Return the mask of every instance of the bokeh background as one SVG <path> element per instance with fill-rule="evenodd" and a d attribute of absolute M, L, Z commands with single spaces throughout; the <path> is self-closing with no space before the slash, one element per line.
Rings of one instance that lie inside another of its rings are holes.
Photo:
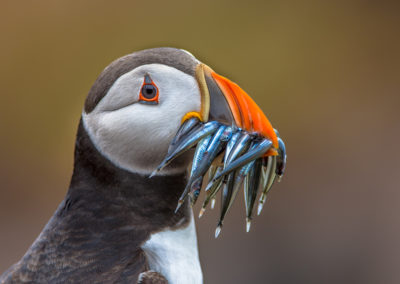
<path fill-rule="evenodd" d="M 254 220 L 251 232 L 245 234 L 244 207 L 240 196 L 227 219 L 220 238 L 213 239 L 218 210 L 210 211 L 197 222 L 201 259 L 206 283 L 400 283 L 400 155 L 398 150 L 400 139 L 400 14 L 398 1 L 209 1 L 66 1 L 56 0 L 28 1 L 0 0 L 0 272 L 20 258 L 39 233 L 66 193 L 72 171 L 75 134 L 86 94 L 102 69 L 116 58 L 136 50 L 159 46 L 172 46 L 186 49 L 220 73 L 239 83 L 260 105 L 286 142 L 288 151 L 287 173 L 282 182 L 274 187 L 262 214 Z"/>

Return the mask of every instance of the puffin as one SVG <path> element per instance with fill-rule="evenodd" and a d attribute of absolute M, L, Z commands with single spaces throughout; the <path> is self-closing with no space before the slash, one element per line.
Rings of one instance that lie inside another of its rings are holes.
<path fill-rule="evenodd" d="M 1 275 L 0 283 L 108 283 L 199 284 L 204 282 L 199 258 L 195 224 L 190 200 L 181 198 L 188 181 L 188 172 L 193 156 L 193 150 L 186 151 L 165 166 L 160 167 L 176 134 L 185 122 L 195 119 L 203 124 L 213 120 L 227 126 L 236 125 L 250 132 L 262 133 L 276 149 L 269 148 L 269 157 L 277 155 L 278 141 L 277 134 L 254 101 L 237 85 L 228 79 L 218 74 L 187 51 L 177 48 L 164 47 L 142 50 L 126 55 L 114 61 L 102 71 L 92 86 L 85 101 L 76 137 L 73 174 L 66 195 L 40 234 L 22 258 Z"/>

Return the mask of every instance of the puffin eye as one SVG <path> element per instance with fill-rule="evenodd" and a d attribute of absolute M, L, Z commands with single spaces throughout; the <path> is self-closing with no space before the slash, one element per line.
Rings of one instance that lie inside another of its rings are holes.
<path fill-rule="evenodd" d="M 158 100 L 159 94 L 158 89 L 154 82 L 152 80 L 149 74 L 146 74 L 144 80 L 140 93 L 139 100 L 140 103 L 147 104 L 158 104 Z"/>
<path fill-rule="evenodd" d="M 147 99 L 153 99 L 157 94 L 157 90 L 153 85 L 149 85 L 145 84 L 142 88 L 142 95 Z"/>

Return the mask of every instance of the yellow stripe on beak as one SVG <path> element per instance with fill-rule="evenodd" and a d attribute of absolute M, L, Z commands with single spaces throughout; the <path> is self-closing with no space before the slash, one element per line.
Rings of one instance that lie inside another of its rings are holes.
<path fill-rule="evenodd" d="M 195 71 L 196 79 L 200 88 L 201 100 L 200 120 L 204 122 L 208 121 L 210 109 L 210 96 L 205 78 L 205 70 L 204 70 L 207 66 L 203 64 L 198 64 Z"/>

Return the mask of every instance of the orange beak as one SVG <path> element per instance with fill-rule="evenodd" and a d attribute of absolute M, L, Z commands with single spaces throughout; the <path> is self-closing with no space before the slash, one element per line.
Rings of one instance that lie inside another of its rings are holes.
<path fill-rule="evenodd" d="M 196 71 L 196 77 L 199 84 L 202 97 L 202 107 L 200 115 L 203 121 L 216 120 L 222 123 L 233 124 L 249 132 L 255 132 L 272 141 L 275 149 L 268 151 L 265 155 L 277 155 L 276 149 L 278 149 L 278 140 L 275 132 L 271 124 L 265 115 L 259 107 L 246 92 L 235 83 L 224 77 L 216 73 L 210 68 L 203 64 L 199 64 Z"/>

